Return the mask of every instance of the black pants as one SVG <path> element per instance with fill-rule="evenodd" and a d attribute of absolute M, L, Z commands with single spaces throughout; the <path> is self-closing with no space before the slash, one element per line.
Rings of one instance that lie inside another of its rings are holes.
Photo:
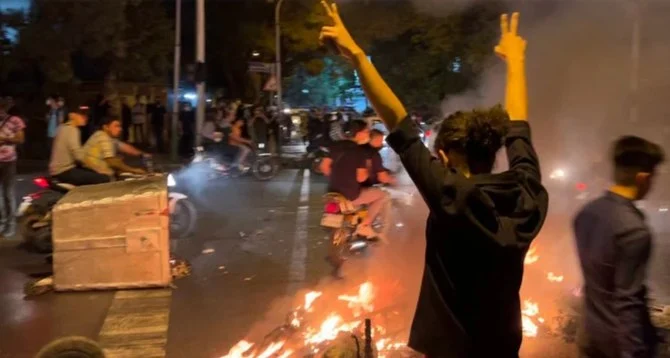
<path fill-rule="evenodd" d="M 89 169 L 83 168 L 75 167 L 64 172 L 53 176 L 53 177 L 62 182 L 78 186 L 86 185 L 99 184 L 110 182 L 110 177 L 106 175 L 98 173 Z"/>
<path fill-rule="evenodd" d="M 163 128 L 164 130 L 162 123 L 160 124 L 155 123 L 152 127 L 154 134 L 156 142 L 155 142 L 158 152 L 162 152 L 165 150 L 163 136 Z"/>
<path fill-rule="evenodd" d="M 0 187 L 1 191 L 0 202 L 0 233 L 13 231 L 15 226 L 16 204 L 15 186 L 16 180 L 16 161 L 9 162 L 0 162 Z"/>

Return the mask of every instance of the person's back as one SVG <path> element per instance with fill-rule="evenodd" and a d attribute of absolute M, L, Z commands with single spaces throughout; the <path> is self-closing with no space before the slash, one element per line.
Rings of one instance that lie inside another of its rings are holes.
<path fill-rule="evenodd" d="M 650 190 L 656 168 L 664 159 L 664 153 L 660 147 L 641 138 L 624 136 L 615 143 L 613 154 L 615 184 L 602 196 L 589 203 L 579 212 L 574 221 L 575 238 L 584 280 L 584 299 L 583 322 L 578 341 L 582 357 L 608 358 L 631 357 L 650 358 L 654 356 L 657 339 L 655 329 L 651 322 L 647 305 L 646 272 L 652 248 L 652 235 L 643 213 L 635 206 L 634 201 L 643 199 Z"/>
<path fill-rule="evenodd" d="M 356 143 L 350 140 L 342 140 L 331 145 L 329 149 L 329 156 L 332 160 L 328 189 L 331 192 L 336 192 L 341 194 L 349 200 L 353 200 L 357 198 L 360 193 L 361 185 L 357 180 L 357 170 L 361 168 L 365 168 L 365 157 L 363 149 Z"/>
<path fill-rule="evenodd" d="M 80 131 L 76 126 L 66 123 L 59 125 L 53 144 L 49 166 L 49 172 L 52 176 L 60 174 L 75 167 L 77 162 L 83 161 L 85 153 L 81 147 Z"/>

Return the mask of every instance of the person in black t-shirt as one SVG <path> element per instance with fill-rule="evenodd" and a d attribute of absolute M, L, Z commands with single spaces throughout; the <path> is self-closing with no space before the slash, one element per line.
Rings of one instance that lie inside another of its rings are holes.
<path fill-rule="evenodd" d="M 357 229 L 357 234 L 370 239 L 378 236 L 371 227 L 371 224 L 383 208 L 387 199 L 385 192 L 378 188 L 370 187 L 363 187 L 363 183 L 369 179 L 372 168 L 372 162 L 369 158 L 367 150 L 360 146 L 368 143 L 370 138 L 370 130 L 366 122 L 361 120 L 354 120 L 350 126 L 349 139 L 336 142 L 331 145 L 328 157 L 321 162 L 321 169 L 324 174 L 329 177 L 329 191 L 340 193 L 356 206 L 368 205 L 368 215 Z"/>
<path fill-rule="evenodd" d="M 383 132 L 373 128 L 370 132 L 370 142 L 361 146 L 365 151 L 367 156 L 366 157 L 370 162 L 370 168 L 371 170 L 370 175 L 367 181 L 363 183 L 363 187 L 370 187 L 377 184 L 395 184 L 395 178 L 389 174 L 389 171 L 383 165 L 383 161 L 379 151 L 383 146 L 383 141 L 384 137 Z"/>

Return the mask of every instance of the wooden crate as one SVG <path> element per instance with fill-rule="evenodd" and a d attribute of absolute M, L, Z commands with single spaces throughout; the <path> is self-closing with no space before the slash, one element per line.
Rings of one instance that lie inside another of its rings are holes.
<path fill-rule="evenodd" d="M 113 289 L 143 287 L 166 287 L 171 281 L 169 261 L 169 222 L 166 178 L 157 177 L 148 179 L 78 187 L 68 193 L 55 207 L 53 213 L 53 244 L 54 288 L 60 290 Z"/>

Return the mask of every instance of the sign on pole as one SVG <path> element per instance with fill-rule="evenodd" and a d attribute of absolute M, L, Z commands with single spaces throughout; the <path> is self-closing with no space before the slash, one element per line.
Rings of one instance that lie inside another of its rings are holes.
<path fill-rule="evenodd" d="M 275 64 L 273 63 L 250 62 L 249 62 L 249 66 L 248 68 L 249 72 L 262 73 L 272 73 L 274 72 Z"/>

